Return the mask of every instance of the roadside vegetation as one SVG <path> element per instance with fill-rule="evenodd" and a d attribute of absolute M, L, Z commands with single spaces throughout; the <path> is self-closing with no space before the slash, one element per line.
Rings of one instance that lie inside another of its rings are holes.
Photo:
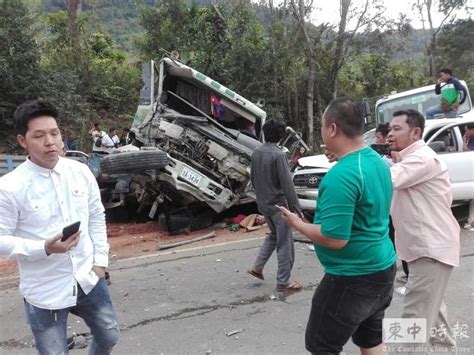
<path fill-rule="evenodd" d="M 106 128 L 113 126 L 119 129 L 130 126 L 137 104 L 141 82 L 141 62 L 161 58 L 162 49 L 178 51 L 181 60 L 255 102 L 262 98 L 266 101 L 265 109 L 270 117 L 282 119 L 302 132 L 308 144 L 316 150 L 319 145 L 319 118 L 327 103 L 335 96 L 350 95 L 373 102 L 382 95 L 433 83 L 440 67 L 451 67 L 456 76 L 474 87 L 474 43 L 472 37 L 474 22 L 471 18 L 459 19 L 458 15 L 468 11 L 466 0 L 414 0 L 412 10 L 422 21 L 424 29 L 415 30 L 405 16 L 401 14 L 396 20 L 388 19 L 382 0 L 340 0 L 340 18 L 338 24 L 323 23 L 315 27 L 309 20 L 318 5 L 318 1 L 296 0 L 258 2 L 245 0 L 220 1 L 152 0 L 0 0 L 0 127 L 4 138 L 0 142 L 0 152 L 13 152 L 17 150 L 12 131 L 12 114 L 16 106 L 25 100 L 39 97 L 49 99 L 61 109 L 63 133 L 87 152 L 90 148 L 88 132 L 93 122 L 98 121 Z M 440 23 L 433 22 L 433 14 L 442 13 Z"/>

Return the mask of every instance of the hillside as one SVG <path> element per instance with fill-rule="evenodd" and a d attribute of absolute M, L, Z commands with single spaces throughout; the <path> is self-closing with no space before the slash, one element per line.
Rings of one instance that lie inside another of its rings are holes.
<path fill-rule="evenodd" d="M 140 25 L 139 16 L 141 7 L 153 7 L 158 6 L 160 0 L 84 0 L 80 10 L 83 16 L 88 19 L 87 23 L 91 31 L 103 31 L 109 33 L 117 47 L 122 50 L 131 54 L 136 54 L 136 49 L 134 45 L 134 40 L 144 34 L 144 30 Z M 406 37 L 400 38 L 400 34 L 393 34 L 383 38 L 383 43 L 377 43 L 377 47 L 372 48 L 368 45 L 367 52 L 376 52 L 377 48 L 388 47 L 393 47 L 394 42 L 398 44 L 398 49 L 396 54 L 396 58 L 401 59 L 408 59 L 416 57 L 423 52 L 425 46 L 429 39 L 429 35 L 427 30 L 416 30 L 412 29 Z M 64 0 L 37 0 L 36 11 L 40 11 L 43 14 L 65 9 Z M 270 14 L 267 7 L 260 5 L 255 5 L 255 9 L 260 20 L 265 27 L 268 27 L 270 20 Z M 210 6 L 210 0 L 189 0 L 189 6 Z"/>

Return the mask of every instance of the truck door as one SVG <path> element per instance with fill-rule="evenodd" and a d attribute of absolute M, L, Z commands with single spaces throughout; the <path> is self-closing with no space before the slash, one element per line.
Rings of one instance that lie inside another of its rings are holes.
<path fill-rule="evenodd" d="M 449 172 L 454 201 L 474 199 L 474 151 L 463 151 L 463 146 L 462 135 L 468 122 L 466 121 L 462 123 L 455 123 L 447 125 L 430 134 L 427 144 L 431 145 L 434 141 L 438 148 L 437 152 L 440 158 L 446 163 Z"/>

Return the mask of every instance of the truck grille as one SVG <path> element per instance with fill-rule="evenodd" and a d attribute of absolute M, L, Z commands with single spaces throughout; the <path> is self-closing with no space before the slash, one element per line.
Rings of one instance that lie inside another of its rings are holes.
<path fill-rule="evenodd" d="M 325 173 L 308 173 L 304 174 L 295 174 L 293 181 L 295 187 L 302 187 L 317 188 L 319 185 L 322 178 L 324 177 Z"/>

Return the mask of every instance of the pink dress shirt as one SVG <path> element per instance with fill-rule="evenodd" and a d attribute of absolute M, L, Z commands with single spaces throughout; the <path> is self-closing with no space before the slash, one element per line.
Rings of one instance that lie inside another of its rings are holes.
<path fill-rule="evenodd" d="M 422 257 L 428 257 L 449 265 L 459 266 L 460 242 L 460 228 L 451 211 L 452 197 L 448 172 L 445 163 L 439 160 L 438 155 L 420 139 L 400 152 L 401 161 L 391 166 L 391 172 L 394 191 L 391 213 L 395 230 L 395 240 L 397 252 L 401 259 L 410 262 Z"/>

